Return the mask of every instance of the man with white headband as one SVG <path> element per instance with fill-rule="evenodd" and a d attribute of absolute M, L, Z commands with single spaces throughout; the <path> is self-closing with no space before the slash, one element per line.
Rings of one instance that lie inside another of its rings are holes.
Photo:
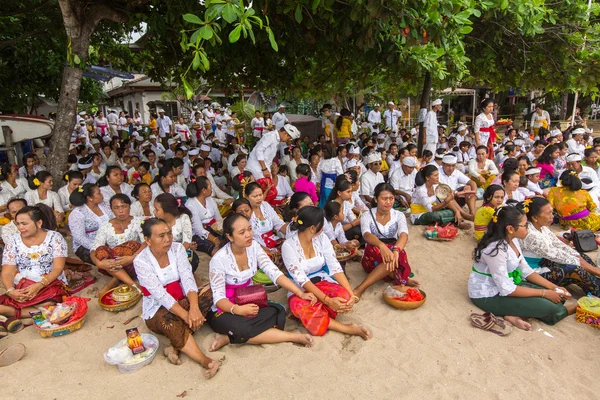
<path fill-rule="evenodd" d="M 582 127 L 576 127 L 572 132 L 572 137 L 566 141 L 568 148 L 568 154 L 575 153 L 580 154 L 583 158 L 585 150 L 585 146 L 583 136 L 585 133 L 585 129 Z"/>
<path fill-rule="evenodd" d="M 382 119 L 380 110 L 380 106 L 379 104 L 375 104 L 373 110 L 370 111 L 368 115 L 368 122 L 371 129 L 371 133 L 379 133 L 381 126 L 381 121 Z"/>
<path fill-rule="evenodd" d="M 89 155 L 79 159 L 77 165 L 77 169 L 83 174 L 84 178 L 81 185 L 88 183 L 96 183 L 96 179 L 93 175 L 89 173 L 92 169 L 93 165 L 93 155 Z"/>
<path fill-rule="evenodd" d="M 374 152 L 365 157 L 364 163 L 367 164 L 367 170 L 361 177 L 361 182 L 360 193 L 364 200 L 369 206 L 373 199 L 375 187 L 380 183 L 384 182 L 384 178 L 380 171 L 382 162 L 381 159 L 381 153 Z"/>
<path fill-rule="evenodd" d="M 400 196 L 398 199 L 406 208 L 410 208 L 411 199 L 411 195 L 415 186 L 415 180 L 417 172 L 416 169 L 416 158 L 411 156 L 403 158 L 401 167 L 394 170 L 391 174 L 389 182 L 394 187 L 396 195 Z"/>
<path fill-rule="evenodd" d="M 398 132 L 398 123 L 402 118 L 402 113 L 396 109 L 394 102 L 389 101 L 388 106 L 388 110 L 385 111 L 383 117 L 385 121 L 385 125 L 387 128 L 391 128 L 391 132 Z"/>
<path fill-rule="evenodd" d="M 457 159 L 456 155 L 452 154 L 446 154 L 442 160 L 442 166 L 440 169 L 439 179 L 440 183 L 447 184 L 454 191 L 454 195 L 457 202 L 461 207 L 461 213 L 464 219 L 473 221 L 476 209 L 476 196 L 477 186 L 475 182 L 467 177 L 466 175 L 456 169 Z M 465 204 L 469 207 L 469 213 L 465 212 L 462 208 Z"/>
<path fill-rule="evenodd" d="M 435 99 L 431 104 L 431 110 L 429 110 L 426 116 L 424 121 L 425 137 L 425 142 L 422 150 L 428 149 L 434 154 L 436 150 L 439 137 L 438 129 L 437 112 L 441 110 L 442 106 L 442 99 Z"/>
<path fill-rule="evenodd" d="M 359 177 L 367 171 L 366 167 L 365 167 L 364 163 L 362 163 L 360 155 L 360 149 L 358 146 L 354 145 L 352 146 L 351 146 L 348 152 L 348 160 L 344 166 L 344 170 L 348 169 L 347 163 L 351 160 L 356 160 L 359 167 L 360 167 L 359 176 Z"/>
<path fill-rule="evenodd" d="M 527 176 L 528 181 L 526 189 L 538 195 L 543 196 L 543 191 L 539 185 L 540 175 L 542 169 L 534 167 L 529 167 L 525 173 L 526 178 Z"/>
<path fill-rule="evenodd" d="M 270 169 L 271 165 L 277 153 L 277 149 L 280 142 L 287 142 L 300 137 L 300 132 L 297 128 L 290 124 L 287 124 L 277 131 L 271 131 L 264 134 L 253 149 L 248 158 L 247 164 L 247 168 L 253 175 L 256 180 L 264 177 L 271 178 Z"/>
<path fill-rule="evenodd" d="M 585 177 L 591 179 L 591 188 L 589 192 L 597 207 L 600 208 L 600 180 L 595 170 L 590 167 L 582 165 L 582 156 L 578 153 L 572 153 L 567 155 L 566 160 L 567 161 L 566 168 L 574 171 L 578 174 L 580 179 Z M 563 171 L 559 171 L 559 176 L 561 175 Z"/>

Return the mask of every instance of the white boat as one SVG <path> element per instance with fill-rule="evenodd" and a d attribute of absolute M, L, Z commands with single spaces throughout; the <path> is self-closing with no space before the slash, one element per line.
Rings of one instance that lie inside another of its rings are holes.
<path fill-rule="evenodd" d="M 50 135 L 54 126 L 54 121 L 48 119 L 44 117 L 34 115 L 0 114 L 0 127 L 7 126 L 11 129 L 13 142 L 16 143 L 28 140 L 45 138 Z M 4 136 L 0 131 L 0 145 L 4 145 Z M 38 139 L 36 142 L 40 142 Z"/>

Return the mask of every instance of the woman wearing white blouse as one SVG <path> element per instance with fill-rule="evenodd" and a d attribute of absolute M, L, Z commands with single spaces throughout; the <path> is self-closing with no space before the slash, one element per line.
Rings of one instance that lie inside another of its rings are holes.
<path fill-rule="evenodd" d="M 87 263 L 93 263 L 90 254 L 97 232 L 102 225 L 114 217 L 109 207 L 105 204 L 103 196 L 96 184 L 87 184 L 74 190 L 70 197 L 70 203 L 76 207 L 71 213 L 68 221 L 73 240 L 73 250 L 80 259 Z"/>
<path fill-rule="evenodd" d="M 28 184 L 26 179 L 19 177 L 18 170 L 18 165 L 4 164 L 0 169 L 0 180 L 2 180 L 0 186 L 1 192 L 5 194 L 10 198 L 23 198 L 28 189 Z"/>
<path fill-rule="evenodd" d="M 63 179 L 68 183 L 62 187 L 58 190 L 58 194 L 63 208 L 68 214 L 75 207 L 70 201 L 70 196 L 73 192 L 76 189 L 83 184 L 83 174 L 78 171 L 70 171 L 65 174 Z"/>
<path fill-rule="evenodd" d="M 106 166 L 103 159 L 102 155 L 99 153 L 94 153 L 92 156 L 92 167 L 89 173 L 95 180 L 95 182 L 102 178 L 103 175 L 105 174 Z"/>
<path fill-rule="evenodd" d="M 308 206 L 301 209 L 295 222 L 290 223 L 290 229 L 294 234 L 285 241 L 282 247 L 282 254 L 286 268 L 294 283 L 304 291 L 313 294 L 318 301 L 314 303 L 299 297 L 294 293 L 289 293 L 289 304 L 290 310 L 313 336 L 322 336 L 330 329 L 342 333 L 359 336 L 366 340 L 371 337 L 371 333 L 366 327 L 355 324 L 345 324 L 336 320 L 337 314 L 350 312 L 358 298 L 353 291 L 340 264 L 336 259 L 335 252 L 328 237 L 323 232 L 325 217 L 323 209 L 312 206 Z"/>
<path fill-rule="evenodd" d="M 177 197 L 185 197 L 186 195 L 184 191 L 180 186 L 176 184 L 176 177 L 172 167 L 165 165 L 159 169 L 154 181 L 151 186 L 152 193 L 153 199 L 157 196 L 162 193 L 170 193 Z"/>
<path fill-rule="evenodd" d="M 492 114 L 494 103 L 492 99 L 484 99 L 481 105 L 483 112 L 477 116 L 474 123 L 475 141 L 476 147 L 485 146 L 488 148 L 488 158 L 493 159 L 494 156 L 493 145 L 495 143 L 496 135 L 494 128 L 495 122 Z"/>
<path fill-rule="evenodd" d="M 367 244 L 361 262 L 362 266 L 368 274 L 364 281 L 354 289 L 354 294 L 360 298 L 366 289 L 382 279 L 393 280 L 396 285 L 418 286 L 419 282 L 410 279 L 411 269 L 404 249 L 408 241 L 408 231 L 406 219 L 403 213 L 393 209 L 395 198 L 395 190 L 390 184 L 382 183 L 376 186 L 374 190 L 374 199 L 376 206 L 361 216 L 361 230 Z"/>
<path fill-rule="evenodd" d="M 532 270 L 524 259 L 517 239 L 524 239 L 527 235 L 527 218 L 521 210 L 514 206 L 504 206 L 497 209 L 489 225 L 486 233 L 475 249 L 474 262 L 468 283 L 468 293 L 473 304 L 485 311 L 503 317 L 519 329 L 530 330 L 532 326 L 521 318 L 536 318 L 549 325 L 553 325 L 576 310 L 576 304 L 564 306 L 564 301 L 571 296 L 567 290 L 548 281 Z"/>
<path fill-rule="evenodd" d="M 29 182 L 30 191 L 25 194 L 25 199 L 28 204 L 35 204 L 42 203 L 54 210 L 58 224 L 61 224 L 64 220 L 64 211 L 58 194 L 52 190 L 53 184 L 53 176 L 47 171 L 39 171 Z"/>
<path fill-rule="evenodd" d="M 183 245 L 187 252 L 189 260 L 192 266 L 192 271 L 195 272 L 199 264 L 199 259 L 195 252 L 197 245 L 193 240 L 193 235 L 192 224 L 190 219 L 191 213 L 181 202 L 172 195 L 167 193 L 163 193 L 156 198 L 154 202 L 156 217 L 164 220 L 171 228 L 174 241 Z"/>
<path fill-rule="evenodd" d="M 209 287 L 198 290 L 184 247 L 180 244 L 173 241 L 171 229 L 163 220 L 152 218 L 145 222 L 143 229 L 144 240 L 147 247 L 133 260 L 143 295 L 142 316 L 148 328 L 154 332 L 166 336 L 170 341 L 170 346 L 163 351 L 173 365 L 180 365 L 179 353 L 180 351 L 206 368 L 205 378 L 210 379 L 216 374 L 220 366 L 220 362 L 209 358 L 204 355 L 193 336 L 193 332 L 198 330 L 206 320 L 205 316 L 212 303 L 212 295 Z"/>
<path fill-rule="evenodd" d="M 244 197 L 248 199 L 250 203 L 252 211 L 252 216 L 250 220 L 252 227 L 255 240 L 262 246 L 270 249 L 274 248 L 273 243 L 279 241 L 274 231 L 276 231 L 284 235 L 288 225 L 280 218 L 272 207 L 268 203 L 264 201 L 264 197 L 262 189 L 259 184 L 255 182 L 251 182 L 244 187 Z"/>
<path fill-rule="evenodd" d="M 288 203 L 290 198 L 294 193 L 290 186 L 287 178 L 279 175 L 279 165 L 274 162 L 271 166 L 271 174 L 274 185 L 277 191 L 277 195 L 274 200 L 272 200 L 270 204 L 275 207 L 283 206 Z"/>
<path fill-rule="evenodd" d="M 146 217 L 144 218 L 154 217 L 155 210 L 154 207 L 154 203 L 152 200 L 152 192 L 149 185 L 145 183 L 139 183 L 132 189 L 131 195 L 136 201 L 132 204 L 131 209 L 131 215 L 135 217 Z"/>
<path fill-rule="evenodd" d="M 145 243 L 141 244 L 142 237 L 141 224 L 144 219 L 140 217 L 131 217 L 130 212 L 131 200 L 125 194 L 116 194 L 110 201 L 110 206 L 115 218 L 104 223 L 98 231 L 91 249 L 90 256 L 100 272 L 113 278 L 98 292 L 100 296 L 121 282 L 134 287 L 135 271 L 133 265 L 134 258 L 146 247 Z"/>
<path fill-rule="evenodd" d="M 212 230 L 211 226 L 217 222 L 222 220 L 218 207 L 215 201 L 211 196 L 212 190 L 212 185 L 207 177 L 198 177 L 187 186 L 186 191 L 188 198 L 185 204 L 186 208 L 192 212 L 192 225 L 194 240 L 197 244 L 198 250 L 210 255 L 214 255 L 220 246 L 220 237 Z"/>
<path fill-rule="evenodd" d="M 486 146 L 480 145 L 476 150 L 476 158 L 470 160 L 468 166 L 468 175 L 470 175 L 477 184 L 477 186 L 486 189 L 497 176 L 499 173 L 498 169 L 493 160 L 487 159 L 488 150 Z"/>
<path fill-rule="evenodd" d="M 210 262 L 209 273 L 214 305 L 207 318 L 210 325 L 217 333 L 209 351 L 215 351 L 224 346 L 231 343 L 269 344 L 273 343 L 290 342 L 302 344 L 308 347 L 312 346 L 313 340 L 311 335 L 284 331 L 286 316 L 285 308 L 279 304 L 269 302 L 264 308 L 252 303 L 240 304 L 235 303 L 237 289 L 253 286 L 252 278 L 260 267 L 273 281 L 313 305 L 316 301 L 315 295 L 304 292 L 290 281 L 272 262 L 258 243 L 253 240 L 252 229 L 246 217 L 240 214 L 233 214 L 224 220 L 223 228 L 225 237 L 229 242 L 217 252 Z"/>
<path fill-rule="evenodd" d="M 116 194 L 122 193 L 126 195 L 131 199 L 132 186 L 124 182 L 123 171 L 117 166 L 113 165 L 106 168 L 104 176 L 98 180 L 98 185 L 108 206 L 111 198 Z"/>

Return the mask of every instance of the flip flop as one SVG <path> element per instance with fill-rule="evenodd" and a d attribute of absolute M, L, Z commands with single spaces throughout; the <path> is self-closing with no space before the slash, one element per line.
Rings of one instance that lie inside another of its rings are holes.
<path fill-rule="evenodd" d="M 495 316 L 494 314 L 487 312 L 483 314 L 472 313 L 470 316 L 472 325 L 483 330 L 489 331 L 500 336 L 506 336 L 512 331 L 512 327 L 506 324 L 504 320 Z"/>
<path fill-rule="evenodd" d="M 89 276 L 84 276 L 82 279 L 76 280 L 69 282 L 70 293 L 73 294 L 80 292 L 87 287 L 95 283 L 95 277 L 88 275 Z"/>
<path fill-rule="evenodd" d="M 0 325 L 2 325 L 8 332 L 13 334 L 18 332 L 22 330 L 24 328 L 23 324 L 20 320 L 13 317 L 5 317 L 1 319 L 0 320 Z"/>
<path fill-rule="evenodd" d="M 5 349 L 0 351 L 0 367 L 8 366 L 15 363 L 23 358 L 26 353 L 26 349 L 23 344 L 19 343 L 11 346 Z"/>

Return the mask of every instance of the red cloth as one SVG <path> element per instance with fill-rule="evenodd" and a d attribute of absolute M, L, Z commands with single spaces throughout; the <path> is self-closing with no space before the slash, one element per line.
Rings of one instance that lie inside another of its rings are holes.
<path fill-rule="evenodd" d="M 68 289 L 63 282 L 57 279 L 42 288 L 34 298 L 22 302 L 18 302 L 7 295 L 0 296 L 0 304 L 17 309 L 17 313 L 16 318 L 20 318 L 20 310 L 24 308 L 32 306 L 48 301 L 62 302 L 63 296 L 67 296 L 69 294 Z M 38 283 L 23 277 L 15 287 L 15 289 L 24 289 L 32 285 Z"/>
<path fill-rule="evenodd" d="M 322 336 L 327 332 L 331 319 L 337 318 L 337 313 L 329 307 L 318 301 L 311 306 L 310 301 L 304 300 L 293 294 L 289 299 L 289 307 L 294 316 L 301 320 L 304 327 L 314 336 Z M 349 301 L 351 297 L 347 290 L 337 284 L 326 281 L 321 281 L 315 284 L 323 293 L 332 298 L 339 297 Z"/>
<path fill-rule="evenodd" d="M 393 280 L 395 285 L 401 285 L 406 284 L 411 273 L 411 268 L 408 262 L 406 253 L 404 250 L 400 252 L 398 259 L 398 268 L 392 272 L 386 280 Z M 365 271 L 369 273 L 377 266 L 383 262 L 379 249 L 367 243 L 361 262 L 361 263 Z M 394 244 L 385 244 L 389 248 L 394 247 Z"/>
<path fill-rule="evenodd" d="M 179 281 L 174 281 L 164 286 L 165 290 L 177 301 L 179 301 L 186 297 L 184 293 L 183 294 L 183 289 Z M 151 294 L 145 287 L 141 286 L 140 287 L 143 295 L 147 297 L 151 295 Z"/>
<path fill-rule="evenodd" d="M 276 198 L 277 194 L 277 190 L 271 178 L 261 178 L 256 181 L 259 185 L 260 185 L 264 192 L 269 185 L 271 186 L 268 192 L 264 193 L 264 199 L 269 203 Z"/>
<path fill-rule="evenodd" d="M 482 132 L 486 132 L 490 133 L 490 137 L 488 143 L 486 144 L 481 144 L 488 147 L 488 158 L 492 160 L 494 159 L 494 150 L 493 145 L 496 141 L 496 133 L 494 127 L 492 126 L 493 127 L 484 128 L 480 128 L 481 133 Z"/>

